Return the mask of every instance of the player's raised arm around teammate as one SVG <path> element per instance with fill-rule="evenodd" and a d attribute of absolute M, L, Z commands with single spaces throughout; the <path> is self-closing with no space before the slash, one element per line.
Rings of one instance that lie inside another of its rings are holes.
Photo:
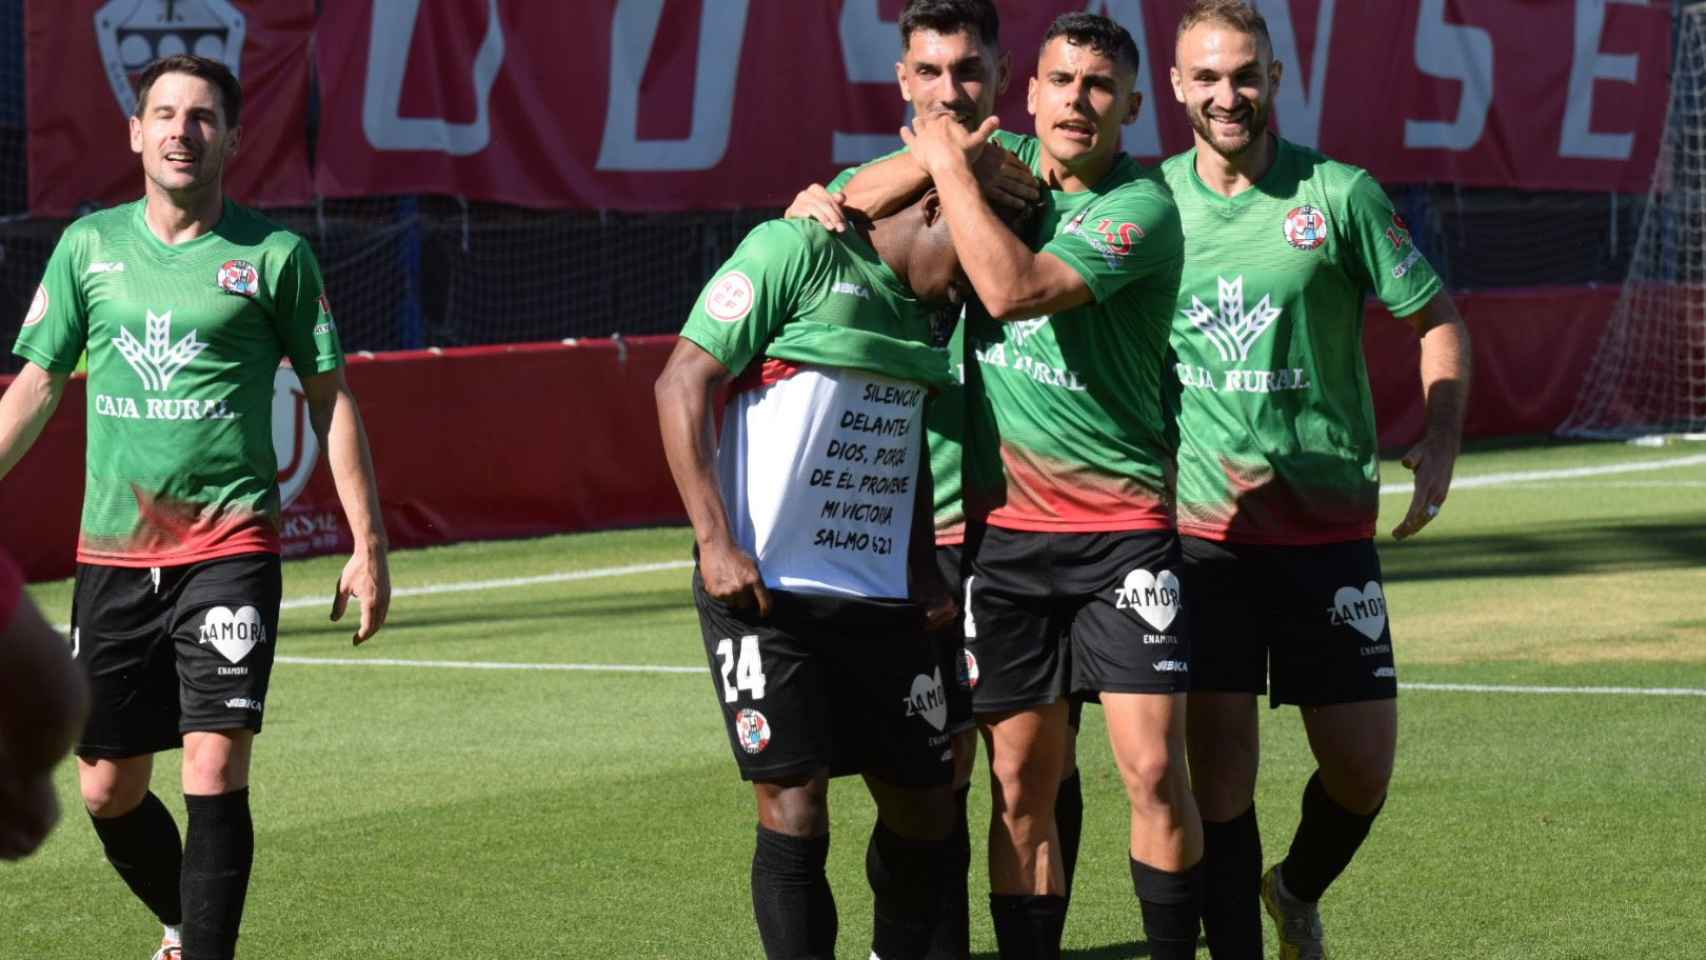
<path fill-rule="evenodd" d="M 49 626 L 23 591 L 21 573 L 8 555 L 0 550 L 0 861 L 28 856 L 41 844 L 58 820 L 59 810 L 51 772 L 71 747 L 81 729 L 88 707 L 87 686 L 68 657 L 65 639 Z"/>
<path fill-rule="evenodd" d="M 1035 253 L 1010 234 L 988 229 L 995 216 L 977 187 L 971 167 L 999 122 L 993 117 L 971 132 L 923 115 L 901 134 L 918 160 L 932 172 L 965 270 L 989 315 L 1006 322 L 1050 315 L 1108 298 L 1126 283 L 1148 274 L 1152 266 L 1172 267 L 1177 255 L 1177 219 L 1162 190 L 1144 199 L 1128 193 L 1091 212 L 1096 216 Z M 1096 188 L 1119 160 L 1120 128 L 1135 119 L 1142 100 L 1136 89 L 1136 58 L 1121 47 L 1103 49 L 1088 35 L 1051 34 L 1044 44 L 1036 76 L 1029 81 L 1028 108 L 1035 117 L 1043 177 L 1053 188 L 1070 191 Z"/>
<path fill-rule="evenodd" d="M 1470 341 L 1468 331 L 1449 294 L 1441 290 L 1410 318 L 1421 339 L 1420 371 L 1425 408 L 1424 435 L 1402 458 L 1401 463 L 1414 473 L 1414 492 L 1404 519 L 1391 531 L 1394 538 L 1402 540 L 1420 531 L 1437 515 L 1446 500 L 1461 443 L 1471 372 Z"/>

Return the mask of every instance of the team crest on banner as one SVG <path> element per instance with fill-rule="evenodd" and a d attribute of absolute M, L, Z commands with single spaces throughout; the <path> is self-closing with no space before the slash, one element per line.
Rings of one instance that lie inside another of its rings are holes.
<path fill-rule="evenodd" d="M 272 440 L 279 470 L 277 478 L 281 510 L 288 509 L 301 494 L 313 475 L 318 456 L 318 438 L 312 427 L 306 398 L 296 372 L 290 366 L 281 364 L 275 372 L 272 407 Z"/>
<path fill-rule="evenodd" d="M 761 712 L 747 707 L 737 712 L 735 719 L 736 736 L 742 750 L 751 756 L 760 753 L 768 746 L 771 739 L 771 730 L 767 720 Z"/>
<path fill-rule="evenodd" d="M 258 273 L 253 264 L 244 260 L 231 260 L 223 264 L 217 273 L 217 282 L 219 287 L 229 293 L 247 297 L 254 297 L 259 291 Z"/>
<path fill-rule="evenodd" d="M 1307 251 L 1320 247 L 1325 241 L 1327 233 L 1327 221 L 1322 212 L 1310 205 L 1306 204 L 1292 210 L 1287 214 L 1283 226 L 1285 238 L 1290 245 L 1297 249 Z"/>
<path fill-rule="evenodd" d="M 94 21 L 97 43 L 109 85 L 122 112 L 127 116 L 134 115 L 137 103 L 135 82 L 146 65 L 156 59 L 177 54 L 192 54 L 223 62 L 239 79 L 241 54 L 246 33 L 245 18 L 228 0 L 111 0 L 96 11 Z"/>

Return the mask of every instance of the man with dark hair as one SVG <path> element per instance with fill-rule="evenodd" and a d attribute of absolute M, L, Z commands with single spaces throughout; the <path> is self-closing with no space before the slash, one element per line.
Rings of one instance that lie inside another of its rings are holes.
<path fill-rule="evenodd" d="M 69 658 L 64 638 L 47 625 L 24 591 L 21 573 L 8 554 L 0 549 L 0 861 L 27 857 L 42 843 L 60 817 L 52 770 L 72 746 L 87 714 L 88 688 Z"/>
<path fill-rule="evenodd" d="M 950 730 L 942 664 L 925 635 L 955 619 L 955 603 L 932 562 L 930 533 L 931 477 L 921 440 L 926 394 L 947 380 L 947 364 L 931 343 L 937 303 L 958 299 L 964 281 L 934 192 L 890 216 L 834 234 L 797 219 L 773 221 L 757 227 L 705 288 L 655 389 L 666 456 L 695 531 L 697 563 L 694 591 L 710 665 L 740 775 L 753 783 L 759 823 L 751 876 L 755 915 L 767 958 L 833 958 L 838 921 L 824 869 L 829 844 L 828 781 L 833 776 L 861 773 L 879 809 L 865 861 L 874 899 L 872 956 L 887 960 L 922 960 L 931 946 L 948 858 L 944 847 L 952 817 Z M 729 388 L 719 432 L 712 405 Z"/>
<path fill-rule="evenodd" d="M 361 416 L 341 372 L 342 352 L 313 253 L 302 239 L 224 197 L 222 173 L 239 144 L 240 88 L 228 69 L 214 60 L 174 55 L 145 69 L 129 144 L 141 160 L 145 192 L 140 200 L 84 217 L 67 228 L 51 257 L 14 349 L 27 363 L 0 402 L 0 479 L 38 437 L 85 349 L 88 355 L 88 463 L 72 618 L 74 656 L 91 682 L 94 707 L 76 750 L 82 795 L 109 861 L 166 928 L 157 960 L 227 960 L 234 955 L 255 847 L 248 788 L 250 761 L 273 665 L 281 588 L 277 470 L 271 423 L 273 384 L 281 358 L 288 358 L 302 383 L 314 429 L 325 449 L 356 547 L 339 581 L 331 619 L 340 619 L 351 596 L 360 597 L 359 644 L 382 627 L 390 598 L 385 535 Z M 174 817 L 149 789 L 155 753 L 180 747 L 188 828 L 181 845 Z"/>
<path fill-rule="evenodd" d="M 1163 164 L 1186 230 L 1186 266 L 1172 323 L 1180 444 L 1178 455 L 1179 525 L 1198 623 L 1188 730 L 1193 787 L 1204 819 L 1207 902 L 1203 925 L 1216 960 L 1253 960 L 1262 956 L 1258 895 L 1277 923 L 1283 960 L 1326 956 L 1316 901 L 1352 859 L 1385 801 L 1396 746 L 1396 673 L 1378 556 L 1374 546 L 1379 490 L 1376 434 L 1362 345 L 1363 301 L 1369 290 L 1419 333 L 1427 432 L 1402 460 L 1417 475 L 1410 510 L 1392 534 L 1401 540 L 1425 527 L 1445 500 L 1459 445 L 1469 377 L 1468 336 L 1451 300 L 1379 185 L 1366 172 L 1280 138 L 1268 126 L 1281 73 L 1261 14 L 1243 0 L 1196 0 L 1180 20 L 1171 85 L 1194 130 L 1195 147 Z M 1271 705 L 1297 704 L 1318 766 L 1303 793 L 1302 818 L 1286 858 L 1265 874 L 1253 801 L 1259 748 L 1257 699 L 1271 678 Z"/>
<path fill-rule="evenodd" d="M 1163 183 L 1119 151 L 1120 129 L 1138 113 L 1134 44 L 1126 31 L 1102 16 L 1067 13 L 1052 23 L 1027 97 L 1038 135 L 1021 141 L 1017 152 L 1050 186 L 1041 226 L 1027 244 L 988 229 L 995 220 L 972 172 L 997 124 L 993 117 L 972 132 L 946 118 L 921 115 L 903 136 L 939 191 L 962 262 L 989 319 L 967 331 L 998 430 L 1007 488 L 971 567 L 967 616 L 977 630 L 966 642 L 980 669 L 973 702 L 988 745 L 997 796 L 990 843 L 991 907 L 1002 957 L 1058 956 L 1066 903 L 1059 837 L 1051 815 L 1067 739 L 1067 696 L 1100 699 L 1132 811 L 1130 866 L 1152 957 L 1189 957 L 1196 939 L 1200 834 L 1184 768 L 1183 695 L 1189 663 L 1189 631 L 1183 612 L 1161 391 L 1168 322 L 1182 260 L 1178 218 Z"/>

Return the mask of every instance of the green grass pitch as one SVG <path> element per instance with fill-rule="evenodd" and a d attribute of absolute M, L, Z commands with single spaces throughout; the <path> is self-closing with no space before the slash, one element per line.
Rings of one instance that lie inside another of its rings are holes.
<path fill-rule="evenodd" d="M 1700 958 L 1706 949 L 1706 601 L 1706 446 L 1537 445 L 1465 455 L 1443 515 L 1414 542 L 1382 544 L 1402 682 L 1400 753 L 1391 799 L 1361 855 L 1323 904 L 1336 958 Z M 254 770 L 257 856 L 240 955 L 268 960 L 419 958 L 472 955 L 526 958 L 757 958 L 747 885 L 754 821 L 750 792 L 736 778 L 707 674 L 289 663 L 277 666 Z M 397 597 L 387 629 L 359 651 L 319 604 L 286 609 L 279 654 L 295 658 L 704 667 L 685 568 L 634 574 Z M 67 764 L 58 772 L 67 818 L 41 853 L 0 869 L 0 959 L 146 960 L 158 929 L 102 859 Z M 1066 932 L 1069 958 L 1146 957 L 1125 863 L 1126 806 L 1094 707 L 1079 742 L 1087 806 L 1078 886 Z M 691 538 L 683 528 L 468 545 L 395 554 L 395 585 L 410 588 L 684 560 Z M 1259 809 L 1269 863 L 1283 854 L 1311 766 L 1295 710 L 1265 711 Z M 872 810 L 857 781 L 836 782 L 831 873 L 842 917 L 841 955 L 868 954 L 869 908 L 862 854 Z M 286 565 L 286 598 L 328 596 L 342 560 L 326 558 Z M 1678 688 L 1671 695 L 1443 690 L 1426 684 Z M 974 950 L 992 958 L 980 857 L 974 852 Z M 158 763 L 155 789 L 182 818 L 175 753 Z M 53 621 L 68 618 L 68 583 L 32 589 Z M 981 766 L 973 789 L 974 843 L 987 822 L 987 786 Z M 1556 471 L 1632 463 L 1657 469 L 1568 477 Z M 1383 497 L 1383 530 L 1401 515 L 1407 496 Z M 1464 481 L 1529 471 L 1543 476 L 1474 486 Z M 1400 466 L 1386 464 L 1388 483 L 1407 480 Z"/>

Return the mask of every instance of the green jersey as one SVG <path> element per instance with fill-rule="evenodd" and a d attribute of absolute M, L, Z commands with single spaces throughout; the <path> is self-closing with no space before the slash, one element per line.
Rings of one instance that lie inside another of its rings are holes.
<path fill-rule="evenodd" d="M 1382 189 L 1365 171 L 1279 139 L 1276 160 L 1258 184 L 1230 198 L 1208 189 L 1197 174 L 1195 149 L 1168 159 L 1163 166 L 1185 226 L 1187 264 L 1173 321 L 1179 412 L 1178 494 L 1180 532 L 1209 539 L 1272 544 L 1315 544 L 1367 538 L 1374 534 L 1379 492 L 1376 428 L 1362 343 L 1364 296 L 1369 289 L 1400 318 L 1420 310 L 1442 287 Z"/>
<path fill-rule="evenodd" d="M 909 595 L 906 561 L 922 457 L 922 418 L 927 392 L 948 379 L 944 354 L 930 345 L 933 310 L 919 303 L 861 235 L 831 233 L 808 221 L 778 219 L 755 228 L 703 291 L 681 333 L 737 374 L 719 432 L 718 481 L 737 542 L 754 556 L 767 586 L 800 592 L 875 598 L 903 598 Z"/>
<path fill-rule="evenodd" d="M 304 240 L 229 200 L 215 229 L 192 240 L 171 246 L 158 239 L 144 221 L 144 199 L 85 216 L 68 227 L 55 248 L 15 346 L 16 354 L 54 373 L 71 372 L 87 349 L 88 387 L 85 495 L 77 559 L 84 563 L 134 567 L 179 565 L 250 552 L 279 552 L 279 504 L 271 419 L 275 373 L 283 357 L 303 376 L 335 370 L 343 359 L 315 258 Z"/>
<path fill-rule="evenodd" d="M 965 335 L 966 320 L 963 314 L 948 343 L 945 361 L 953 379 L 934 396 L 926 411 L 926 437 L 933 477 L 935 542 L 943 547 L 964 542 L 967 519 L 980 520 L 1001 497 L 1003 482 L 993 423 L 981 395 L 975 363 L 968 368 Z M 904 148 L 842 172 L 826 186 L 830 192 L 841 191 L 862 167 L 906 153 Z M 1018 153 L 1029 138 L 1003 130 L 996 130 L 990 139 L 1010 152 Z M 978 304 L 968 304 L 967 311 L 979 312 Z"/>
<path fill-rule="evenodd" d="M 1009 529 L 1063 532 L 1172 529 L 1172 450 L 1163 399 L 1168 328 L 1182 265 L 1182 238 L 1177 210 L 1159 173 L 1123 155 L 1092 189 L 1076 192 L 1053 191 L 1028 245 L 1061 260 L 1085 279 L 1093 302 L 1055 315 L 1004 324 L 984 317 L 972 325 L 967 338 L 978 362 L 988 403 L 994 412 L 1006 482 L 1005 501 L 989 514 L 989 524 Z M 1036 170 L 1041 150 L 1037 140 L 1023 137 L 1016 153 Z"/>

